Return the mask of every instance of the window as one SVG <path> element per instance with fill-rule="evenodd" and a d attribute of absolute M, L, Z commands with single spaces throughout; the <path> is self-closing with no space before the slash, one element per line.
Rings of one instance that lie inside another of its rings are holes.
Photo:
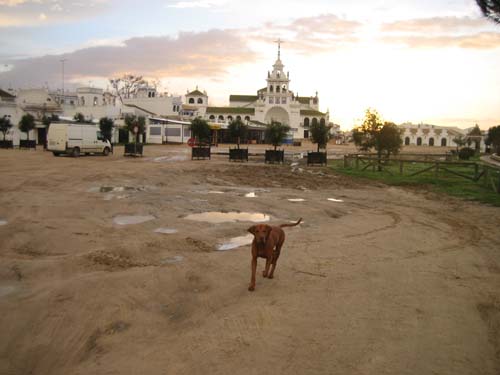
<path fill-rule="evenodd" d="M 317 118 L 313 118 L 312 120 L 312 124 L 313 126 L 317 126 L 318 124 L 318 119 Z"/>
<path fill-rule="evenodd" d="M 434 146 L 434 138 L 430 138 L 429 141 L 429 146 Z"/>
<path fill-rule="evenodd" d="M 184 137 L 191 137 L 191 130 L 187 128 L 183 128 L 184 133 Z"/>
<path fill-rule="evenodd" d="M 195 102 L 194 98 L 190 98 L 189 100 L 189 104 L 195 104 Z"/>
<path fill-rule="evenodd" d="M 245 121 L 250 121 L 250 116 L 246 116 L 245 119 Z"/>
<path fill-rule="evenodd" d="M 320 125 L 324 126 L 326 123 L 326 122 L 324 118 L 321 118 L 320 121 Z"/>
<path fill-rule="evenodd" d="M 221 114 L 218 118 L 219 121 L 224 121 L 224 116 L 222 115 Z"/>
<path fill-rule="evenodd" d="M 209 120 L 214 121 L 215 121 L 215 116 L 214 115 L 210 115 Z"/>
<path fill-rule="evenodd" d="M 203 104 L 203 99 L 202 98 L 198 98 L 198 102 L 197 100 L 198 104 Z"/>
<path fill-rule="evenodd" d="M 93 106 L 97 106 L 98 104 L 98 98 L 96 97 L 94 97 L 93 102 Z"/>
<path fill-rule="evenodd" d="M 80 99 L 81 106 L 85 106 L 85 98 L 82 96 Z"/>
<path fill-rule="evenodd" d="M 285 85 L 283 85 L 282 90 L 283 93 L 286 93 L 287 91 L 287 86 Z"/>
<path fill-rule="evenodd" d="M 242 120 L 241 116 L 238 115 L 236 118 L 236 120 L 241 121 Z"/>
<path fill-rule="evenodd" d="M 446 147 L 447 145 L 447 140 L 446 138 L 442 138 L 441 141 L 441 145 L 442 147 Z"/>
<path fill-rule="evenodd" d="M 421 146 L 422 144 L 422 139 L 423 138 L 419 137 L 417 139 L 417 146 Z"/>
<path fill-rule="evenodd" d="M 287 104 L 287 98 L 285 97 L 283 97 L 281 101 L 283 105 L 284 104 Z"/>
<path fill-rule="evenodd" d="M 233 121 L 233 117 L 232 116 L 228 116 L 228 118 L 227 116 L 228 122 L 232 122 Z"/>
<path fill-rule="evenodd" d="M 269 97 L 269 104 L 274 104 L 274 97 Z"/>
<path fill-rule="evenodd" d="M 169 128 L 167 127 L 165 132 L 167 137 L 180 137 L 181 135 L 181 129 L 179 128 Z"/>
<path fill-rule="evenodd" d="M 280 93 L 280 86 L 276 86 L 276 93 Z"/>
<path fill-rule="evenodd" d="M 410 139 L 411 138 L 407 137 L 405 139 L 405 144 L 406 146 L 410 145 Z"/>
<path fill-rule="evenodd" d="M 310 119 L 306 117 L 304 120 L 304 127 L 309 127 L 310 125 Z"/>
<path fill-rule="evenodd" d="M 71 100 L 70 103 L 72 105 L 74 105 L 74 100 Z M 64 100 L 63 101 L 64 103 Z"/>
<path fill-rule="evenodd" d="M 150 133 L 150 135 L 153 136 L 161 136 L 161 127 L 155 127 L 151 126 L 149 127 Z"/>
<path fill-rule="evenodd" d="M 269 88 L 269 90 L 271 93 L 274 92 L 274 86 L 271 85 Z"/>

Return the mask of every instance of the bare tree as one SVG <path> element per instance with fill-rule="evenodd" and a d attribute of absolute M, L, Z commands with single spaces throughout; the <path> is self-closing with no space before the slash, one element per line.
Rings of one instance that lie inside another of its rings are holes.
<path fill-rule="evenodd" d="M 110 82 L 117 95 L 122 103 L 123 105 L 123 99 L 129 99 L 131 96 L 138 88 L 142 84 L 147 83 L 142 76 L 137 76 L 130 74 L 126 74 L 122 77 L 113 79 L 110 79 Z"/>

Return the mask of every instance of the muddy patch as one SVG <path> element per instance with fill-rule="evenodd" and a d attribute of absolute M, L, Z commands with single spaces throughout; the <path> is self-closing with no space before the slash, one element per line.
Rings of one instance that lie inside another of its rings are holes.
<path fill-rule="evenodd" d="M 245 236 L 236 237 L 231 239 L 226 242 L 217 245 L 216 248 L 219 251 L 226 251 L 235 249 L 244 246 L 251 244 L 253 240 L 253 234 L 249 234 Z"/>
<path fill-rule="evenodd" d="M 14 286 L 0 286 L 0 298 L 5 297 L 17 291 L 18 287 Z"/>
<path fill-rule="evenodd" d="M 267 222 L 270 220 L 270 216 L 265 214 L 259 213 L 237 212 L 206 212 L 202 213 L 189 215 L 184 218 L 192 221 L 206 222 L 215 224 L 231 222 L 254 222 L 256 223 Z"/>
<path fill-rule="evenodd" d="M 132 225 L 141 224 L 146 222 L 151 221 L 156 219 L 156 217 L 150 215 L 142 216 L 127 216 L 123 215 L 125 216 L 116 216 L 113 220 L 114 224 L 121 226 Z"/>
<path fill-rule="evenodd" d="M 109 252 L 99 250 L 90 253 L 85 256 L 92 264 L 106 267 L 107 269 L 114 270 L 125 269 L 137 267 L 144 267 L 148 265 L 148 264 L 134 260 L 128 256 L 124 255 L 117 254 Z"/>

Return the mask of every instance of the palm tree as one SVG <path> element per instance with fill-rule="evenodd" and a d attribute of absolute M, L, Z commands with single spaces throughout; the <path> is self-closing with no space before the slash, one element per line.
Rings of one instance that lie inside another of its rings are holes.
<path fill-rule="evenodd" d="M 34 117 L 30 114 L 23 115 L 19 123 L 19 129 L 27 134 L 27 141 L 29 141 L 29 132 L 35 128 L 35 121 Z"/>

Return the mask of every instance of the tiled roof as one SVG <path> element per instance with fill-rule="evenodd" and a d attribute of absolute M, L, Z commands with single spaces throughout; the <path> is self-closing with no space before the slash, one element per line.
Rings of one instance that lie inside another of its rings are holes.
<path fill-rule="evenodd" d="M 207 107 L 206 113 L 219 114 L 247 114 L 254 115 L 255 113 L 255 109 L 253 108 L 231 107 Z"/>
<path fill-rule="evenodd" d="M 309 97 L 296 97 L 296 101 L 297 100 L 302 104 L 308 104 L 310 103 L 310 99 L 312 98 Z"/>
<path fill-rule="evenodd" d="M 230 95 L 230 102 L 253 102 L 257 100 L 258 98 L 258 96 L 254 95 Z"/>
<path fill-rule="evenodd" d="M 187 96 L 206 96 L 205 94 L 198 90 L 195 90 L 187 94 Z"/>
<path fill-rule="evenodd" d="M 316 110 L 300 110 L 300 115 L 303 116 L 326 116 L 326 114 Z"/>
<path fill-rule="evenodd" d="M 157 114 L 143 108 L 134 104 L 125 104 L 125 106 L 135 108 L 146 113 L 150 115 L 156 116 Z"/>

